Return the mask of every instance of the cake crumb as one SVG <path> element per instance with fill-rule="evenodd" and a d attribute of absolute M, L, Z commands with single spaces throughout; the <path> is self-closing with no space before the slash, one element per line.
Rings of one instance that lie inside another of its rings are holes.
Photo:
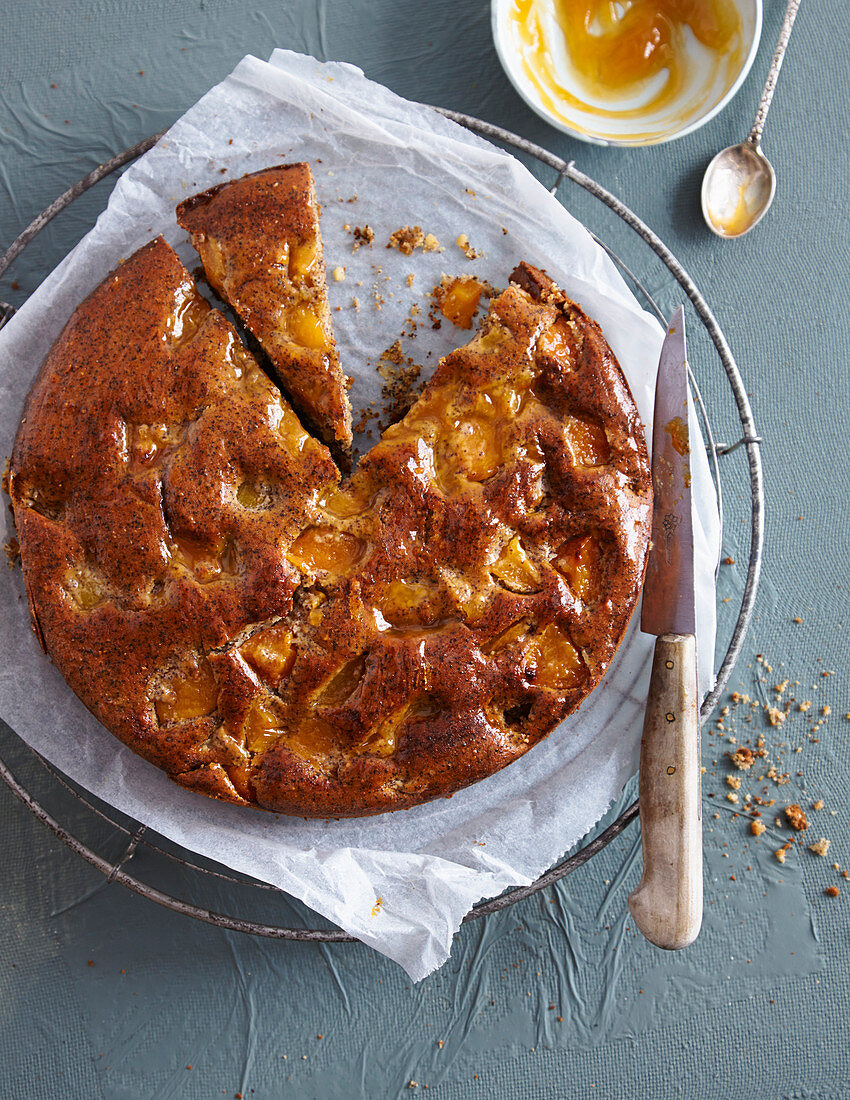
<path fill-rule="evenodd" d="M 778 862 L 784 864 L 786 861 L 786 855 L 791 846 L 790 842 L 774 852 L 774 855 Z"/>
<path fill-rule="evenodd" d="M 745 770 L 750 769 L 753 765 L 755 759 L 752 750 L 745 746 L 740 746 L 734 753 L 730 754 L 730 760 L 738 769 Z"/>
<path fill-rule="evenodd" d="M 456 245 L 464 254 L 470 260 L 474 260 L 480 257 L 482 254 L 474 249 L 470 244 L 467 234 L 460 234 L 456 240 Z"/>
<path fill-rule="evenodd" d="M 825 857 L 829 849 L 830 845 L 829 839 L 821 837 L 818 841 L 810 845 L 809 846 L 809 850 L 816 855 L 820 857 Z"/>
<path fill-rule="evenodd" d="M 838 887 L 833 885 L 825 888 L 824 893 L 826 896 L 834 898 L 839 896 L 840 892 Z"/>
<path fill-rule="evenodd" d="M 333 277 L 335 281 L 339 282 L 344 280 L 346 276 L 345 267 L 339 266 L 333 269 Z"/>
<path fill-rule="evenodd" d="M 736 790 L 740 789 L 742 781 L 741 777 L 734 775 L 730 775 L 726 777 L 726 784 Z"/>
<path fill-rule="evenodd" d="M 770 724 L 775 727 L 782 725 L 785 721 L 787 716 L 785 712 L 775 706 L 767 705 L 765 707 L 766 716 Z"/>
<path fill-rule="evenodd" d="M 751 833 L 757 837 L 761 835 L 766 831 L 766 827 L 762 821 L 758 819 L 753 819 L 750 824 Z"/>
<path fill-rule="evenodd" d="M 406 225 L 391 233 L 386 248 L 394 248 L 406 255 L 411 255 L 415 248 L 424 247 L 425 235 L 421 227 L 417 225 L 412 226 Z"/>
<path fill-rule="evenodd" d="M 790 826 L 798 831 L 802 831 L 808 828 L 808 822 L 805 813 L 799 804 L 794 803 L 785 807 L 784 814 Z"/>
<path fill-rule="evenodd" d="M 352 251 L 356 252 L 361 246 L 366 245 L 371 248 L 375 236 L 373 228 L 367 224 L 363 226 L 355 226 L 352 232 L 354 239 Z"/>
<path fill-rule="evenodd" d="M 816 810 L 820 810 L 824 808 L 825 803 L 821 798 L 812 803 L 812 809 Z"/>
<path fill-rule="evenodd" d="M 378 896 L 371 910 L 371 916 L 374 918 L 381 912 L 383 905 L 384 900 L 382 896 Z"/>

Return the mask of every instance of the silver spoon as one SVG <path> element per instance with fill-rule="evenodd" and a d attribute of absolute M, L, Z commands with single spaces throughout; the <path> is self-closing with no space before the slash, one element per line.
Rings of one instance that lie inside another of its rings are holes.
<path fill-rule="evenodd" d="M 779 38 L 753 127 L 747 139 L 739 145 L 728 147 L 716 155 L 709 164 L 702 183 L 701 196 L 702 213 L 709 229 L 721 238 L 737 238 L 749 232 L 763 217 L 772 203 L 776 187 L 776 175 L 774 169 L 761 150 L 760 143 L 765 122 L 793 25 L 801 0 L 789 0 Z"/>

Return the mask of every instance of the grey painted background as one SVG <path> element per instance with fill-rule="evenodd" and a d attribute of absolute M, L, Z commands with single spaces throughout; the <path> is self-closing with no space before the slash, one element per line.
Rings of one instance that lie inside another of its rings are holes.
<path fill-rule="evenodd" d="M 780 178 L 776 205 L 760 228 L 740 243 L 717 242 L 700 223 L 697 189 L 711 154 L 748 132 L 785 4 L 766 0 L 764 39 L 752 73 L 734 102 L 706 128 L 672 145 L 648 150 L 596 150 L 559 135 L 529 112 L 506 83 L 491 46 L 488 4 L 466 0 L 256 0 L 250 5 L 225 1 L 30 0 L 3 6 L 0 45 L 0 245 L 4 246 L 57 194 L 106 157 L 169 123 L 249 51 L 264 57 L 277 45 L 354 63 L 402 95 L 468 112 L 506 126 L 570 158 L 625 200 L 666 240 L 706 294 L 741 364 L 764 443 L 768 513 L 765 571 L 756 618 L 732 686 L 752 694 L 790 676 L 792 690 L 833 712 L 811 741 L 807 716 L 793 713 L 772 746 L 786 740 L 791 782 L 772 791 L 777 805 L 825 799 L 808 833 L 833 841 L 826 861 L 799 849 L 781 866 L 771 854 L 789 834 L 773 826 L 757 845 L 726 798 L 724 744 L 706 739 L 707 924 L 698 944 L 680 957 L 662 956 L 637 939 L 625 915 L 625 897 L 637 875 L 635 830 L 553 890 L 459 934 L 451 963 L 415 988 L 396 967 L 358 945 L 323 948 L 254 940 L 195 924 L 105 882 L 33 819 L 4 787 L 0 792 L 0 828 L 5 856 L 0 893 L 0 1094 L 31 1097 L 387 1097 L 425 1092 L 440 1097 L 850 1097 L 849 884 L 831 869 L 850 864 L 847 594 L 850 529 L 848 439 L 848 80 L 850 21 L 846 5 L 807 0 L 800 13 L 764 142 Z M 19 303 L 92 223 L 109 193 L 105 182 L 54 222 L 0 283 L 0 298 Z M 741 455 L 726 460 L 726 533 L 720 587 L 721 638 L 728 636 L 748 546 L 746 483 Z M 564 188 L 561 199 L 628 260 L 666 307 L 676 304 L 676 289 L 658 261 L 592 200 Z M 732 401 L 705 339 L 693 340 L 694 364 L 720 437 L 733 438 Z M 244 893 L 225 884 L 203 884 L 176 865 L 158 873 L 162 884 L 218 908 L 243 909 Z M 117 856 L 121 844 L 63 795 L 49 802 L 60 818 Z M 1 730 L 0 752 L 16 773 L 49 790 L 12 734 Z M 280 920 L 311 921 L 301 907 L 267 899 L 253 911 Z M 842 889 L 836 900 L 822 894 L 834 882 Z"/>

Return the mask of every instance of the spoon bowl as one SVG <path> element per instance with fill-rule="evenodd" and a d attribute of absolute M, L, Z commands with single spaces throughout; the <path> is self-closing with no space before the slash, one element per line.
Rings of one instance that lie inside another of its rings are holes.
<path fill-rule="evenodd" d="M 741 237 L 755 227 L 764 216 L 773 201 L 776 188 L 776 175 L 774 169 L 757 144 L 748 140 L 740 144 L 724 149 L 713 158 L 706 171 L 702 184 L 701 197 L 702 211 L 707 225 L 717 236 L 728 238 Z"/>
<path fill-rule="evenodd" d="M 753 127 L 747 139 L 742 144 L 725 148 L 712 159 L 704 175 L 701 193 L 702 212 L 708 228 L 719 237 L 727 239 L 741 237 L 755 227 L 764 216 L 773 201 L 776 187 L 776 175 L 773 167 L 761 151 L 760 142 L 778 76 L 801 0 L 788 0 L 781 30 Z"/>

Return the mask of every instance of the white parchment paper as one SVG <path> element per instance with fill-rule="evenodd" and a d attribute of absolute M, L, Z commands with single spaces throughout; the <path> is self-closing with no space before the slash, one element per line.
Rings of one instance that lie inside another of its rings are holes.
<path fill-rule="evenodd" d="M 310 161 L 317 181 L 328 270 L 344 267 L 345 280 L 330 280 L 331 306 L 344 369 L 356 378 L 351 400 L 356 410 L 380 394 L 376 358 L 401 335 L 413 305 L 427 314 L 427 293 L 443 274 L 474 273 L 500 287 L 521 258 L 545 268 L 601 325 L 620 361 L 646 424 L 651 426 L 654 384 L 663 332 L 636 303 L 608 258 L 585 231 L 516 160 L 427 109 L 404 101 L 350 67 L 276 50 L 268 63 L 248 56 L 176 123 L 158 145 L 123 173 L 95 227 L 47 279 L 0 334 L 0 453 L 9 455 L 26 392 L 50 346 L 75 306 L 117 263 L 161 232 L 191 269 L 199 261 L 173 217 L 176 202 L 214 183 L 288 159 Z M 518 763 L 448 800 L 372 819 L 332 822 L 295 819 L 222 804 L 181 789 L 116 741 L 84 708 L 41 652 L 30 630 L 20 571 L 0 570 L 0 627 L 5 648 L 0 670 L 0 713 L 18 734 L 70 777 L 119 809 L 193 851 L 282 888 L 402 965 L 416 981 L 444 962 L 461 919 L 476 901 L 533 880 L 588 831 L 636 769 L 652 640 L 633 625 L 606 677 L 580 710 Z M 711 687 L 715 624 L 714 570 L 720 546 L 716 504 L 704 451 L 693 448 L 700 687 Z M 464 338 L 445 321 L 438 332 L 424 325 L 402 348 L 430 373 L 438 357 Z M 405 224 L 417 224 L 440 240 L 445 250 L 408 257 L 384 247 L 391 232 Z M 368 224 L 375 230 L 375 246 L 353 250 L 351 228 Z M 471 263 L 454 243 L 462 232 L 482 255 Z M 700 438 L 692 411 L 692 439 Z"/>

